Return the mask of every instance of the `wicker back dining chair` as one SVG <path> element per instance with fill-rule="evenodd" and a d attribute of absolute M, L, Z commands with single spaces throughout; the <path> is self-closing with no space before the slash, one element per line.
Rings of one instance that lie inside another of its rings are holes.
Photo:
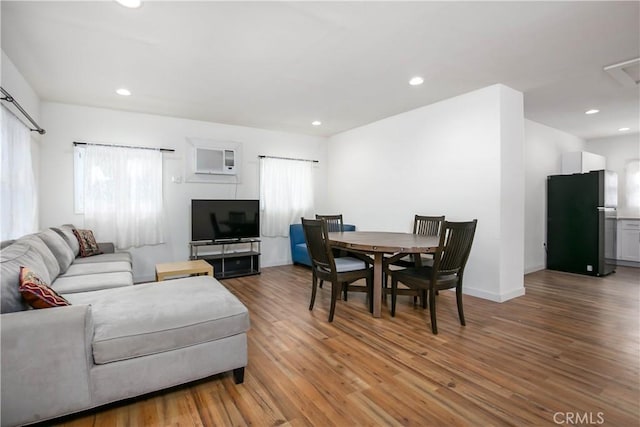
<path fill-rule="evenodd" d="M 413 234 L 428 236 L 439 236 L 445 216 L 427 216 L 415 215 L 413 230 Z M 388 264 L 405 267 L 420 266 L 424 264 L 431 265 L 432 255 L 422 255 L 416 254 L 414 255 L 407 256 L 390 263 Z"/>
<path fill-rule="evenodd" d="M 419 267 L 423 265 L 432 265 L 433 258 L 431 254 L 415 254 L 405 255 L 399 254 L 387 258 L 383 261 L 385 297 L 388 292 L 388 278 L 391 270 L 390 266 L 394 266 L 406 268 L 415 266 Z M 426 236 L 439 236 L 445 216 L 425 216 L 416 214 L 414 218 L 413 233 Z M 423 297 L 422 305 L 426 308 L 426 301 Z M 417 301 L 417 296 L 413 301 Z"/>
<path fill-rule="evenodd" d="M 427 298 L 431 319 L 432 332 L 437 335 L 436 308 L 436 292 L 440 290 L 455 288 L 458 312 L 461 325 L 466 325 L 465 321 L 462 300 L 462 288 L 464 271 L 471 249 L 477 224 L 477 219 L 467 222 L 451 222 L 445 221 L 443 224 L 438 247 L 435 253 L 432 266 L 412 267 L 406 269 L 391 271 L 392 284 L 391 289 L 392 298 L 391 307 L 391 315 L 395 316 L 396 301 L 398 292 L 398 283 L 400 282 L 412 289 L 419 295 L 426 291 Z"/>
<path fill-rule="evenodd" d="M 316 214 L 315 217 L 317 220 L 321 220 L 326 222 L 328 232 L 343 232 L 344 230 L 343 218 L 342 214 L 328 215 L 322 215 Z M 333 249 L 333 253 L 335 258 L 347 256 L 346 252 L 339 249 Z M 347 301 L 347 292 L 345 289 L 344 294 L 344 300 Z M 320 280 L 319 287 L 322 288 L 323 284 L 323 280 Z"/>
<path fill-rule="evenodd" d="M 316 214 L 315 216 L 317 220 L 322 220 L 326 222 L 327 226 L 328 232 L 340 232 L 344 231 L 343 217 L 342 214 L 330 215 L 322 215 Z"/>
<path fill-rule="evenodd" d="M 439 216 L 427 216 L 415 215 L 414 220 L 414 224 L 413 233 L 416 234 L 430 236 L 437 236 L 439 235 L 442 224 L 445 219 L 445 215 Z"/>
<path fill-rule="evenodd" d="M 346 257 L 334 258 L 328 238 L 327 222 L 321 220 L 305 219 L 301 219 L 309 253 L 312 263 L 312 292 L 309 310 L 313 309 L 317 291 L 317 280 L 331 281 L 331 303 L 329 315 L 329 322 L 333 321 L 336 303 L 341 291 L 361 291 L 366 292 L 370 313 L 373 309 L 372 292 L 373 270 L 364 260 L 352 257 Z M 360 279 L 365 279 L 365 286 L 359 286 L 352 284 Z"/>

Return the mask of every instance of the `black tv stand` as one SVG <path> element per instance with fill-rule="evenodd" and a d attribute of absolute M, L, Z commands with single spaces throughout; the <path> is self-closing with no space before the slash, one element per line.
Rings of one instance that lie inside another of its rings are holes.
<path fill-rule="evenodd" d="M 260 239 L 254 238 L 246 239 L 230 239 L 211 241 L 193 241 L 189 243 L 191 260 L 203 259 L 213 266 L 215 278 L 220 279 L 250 275 L 260 274 L 260 247 L 261 243 Z M 206 253 L 200 253 L 201 250 L 206 250 Z"/>

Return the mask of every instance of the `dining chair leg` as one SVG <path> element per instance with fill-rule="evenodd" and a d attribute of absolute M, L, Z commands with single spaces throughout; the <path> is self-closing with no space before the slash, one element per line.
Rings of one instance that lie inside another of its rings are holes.
<path fill-rule="evenodd" d="M 336 301 L 340 293 L 341 288 L 342 284 L 336 282 L 332 282 L 331 287 L 331 301 L 329 317 L 328 321 L 331 322 L 333 321 L 335 310 L 336 305 Z"/>
<path fill-rule="evenodd" d="M 343 300 L 346 301 L 348 300 L 348 282 L 347 284 L 346 282 L 342 284 L 343 292 Z"/>
<path fill-rule="evenodd" d="M 426 289 L 422 289 L 421 292 L 421 298 L 422 308 L 425 309 L 426 309 L 428 304 L 427 291 Z"/>
<path fill-rule="evenodd" d="M 463 286 L 459 285 L 456 288 L 456 296 L 458 311 L 459 316 L 461 325 L 465 326 L 466 324 L 464 316 L 463 308 L 462 295 L 462 287 Z"/>
<path fill-rule="evenodd" d="M 320 280 L 319 283 L 319 288 L 323 288 L 323 280 Z"/>
<path fill-rule="evenodd" d="M 395 317 L 396 302 L 397 296 L 397 279 L 394 277 L 392 277 L 391 292 L 391 317 Z"/>
<path fill-rule="evenodd" d="M 436 294 L 434 288 L 432 287 L 429 291 L 429 305 L 431 321 L 432 330 L 433 334 L 437 334 L 436 308 L 436 300 L 435 296 Z"/>
<path fill-rule="evenodd" d="M 386 303 L 387 298 L 388 284 L 388 279 L 389 277 L 387 273 L 385 271 L 383 274 L 382 293 L 382 297 L 385 303 Z"/>
<path fill-rule="evenodd" d="M 373 286 L 372 282 L 373 282 L 371 275 L 366 278 L 367 292 L 367 296 L 369 307 L 369 312 L 373 314 Z"/>
<path fill-rule="evenodd" d="M 314 270 L 312 274 L 312 290 L 311 299 L 309 307 L 309 310 L 312 310 L 314 306 L 317 290 L 317 277 Z"/>

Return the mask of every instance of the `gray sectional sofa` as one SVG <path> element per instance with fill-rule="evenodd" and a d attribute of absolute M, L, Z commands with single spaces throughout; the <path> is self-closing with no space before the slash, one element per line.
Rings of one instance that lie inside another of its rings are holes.
<path fill-rule="evenodd" d="M 108 253 L 79 259 L 77 242 L 70 226 L 63 226 L 23 237 L 13 242 L 4 242 L 0 251 L 1 274 L 0 278 L 1 394 L 1 426 L 13 426 L 43 421 L 196 380 L 226 371 L 233 371 L 235 382 L 242 383 L 247 360 L 246 332 L 250 328 L 247 308 L 213 277 L 202 276 L 133 285 L 130 254 L 114 251 L 107 245 L 101 245 Z M 33 310 L 24 302 L 18 290 L 20 265 L 28 267 L 72 304 L 70 306 Z"/>

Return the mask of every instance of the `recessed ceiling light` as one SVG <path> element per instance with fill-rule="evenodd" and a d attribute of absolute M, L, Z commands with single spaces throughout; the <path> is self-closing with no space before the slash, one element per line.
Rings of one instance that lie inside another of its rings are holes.
<path fill-rule="evenodd" d="M 116 2 L 125 7 L 130 8 L 137 8 L 141 6 L 141 0 L 116 0 Z"/>
<path fill-rule="evenodd" d="M 601 110 L 595 109 L 591 109 L 586 111 L 585 110 L 585 114 L 589 115 L 598 113 Z"/>
<path fill-rule="evenodd" d="M 622 132 L 630 130 L 630 128 L 628 127 L 622 127 L 617 130 Z"/>
<path fill-rule="evenodd" d="M 422 77 L 416 76 L 412 78 L 411 78 L 409 82 L 410 85 L 415 86 L 423 84 L 424 80 Z"/>
<path fill-rule="evenodd" d="M 311 124 L 314 126 L 319 126 L 323 123 L 321 121 L 315 120 L 317 121 L 313 121 Z"/>
<path fill-rule="evenodd" d="M 116 90 L 116 92 L 117 94 L 123 96 L 130 96 L 131 94 L 131 93 L 128 89 L 124 88 L 120 88 Z"/>

